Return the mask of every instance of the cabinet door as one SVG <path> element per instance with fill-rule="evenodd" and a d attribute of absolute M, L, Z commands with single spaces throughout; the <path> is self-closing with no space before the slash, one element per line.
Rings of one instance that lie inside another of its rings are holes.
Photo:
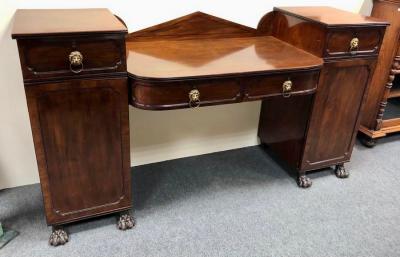
<path fill-rule="evenodd" d="M 129 141 L 129 129 L 127 81 L 124 79 L 75 80 L 64 82 L 26 86 L 28 105 L 44 200 L 47 219 L 48 223 L 54 225 L 129 208 L 131 204 Z"/>
<path fill-rule="evenodd" d="M 302 170 L 311 170 L 348 161 L 350 158 L 359 124 L 359 116 L 361 108 L 373 68 L 375 64 L 375 60 L 361 59 L 352 59 L 348 60 L 326 63 L 322 71 L 317 91 L 317 93 L 308 130 L 302 164 Z"/>

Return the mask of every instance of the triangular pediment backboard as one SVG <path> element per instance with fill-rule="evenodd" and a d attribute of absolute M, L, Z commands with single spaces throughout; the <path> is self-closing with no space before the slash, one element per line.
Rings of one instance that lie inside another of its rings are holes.
<path fill-rule="evenodd" d="M 128 34 L 127 41 L 158 40 L 180 38 L 204 38 L 233 37 L 254 36 L 256 32 L 256 29 L 239 24 L 220 18 L 201 12 L 197 12 L 172 20 L 135 32 Z"/>

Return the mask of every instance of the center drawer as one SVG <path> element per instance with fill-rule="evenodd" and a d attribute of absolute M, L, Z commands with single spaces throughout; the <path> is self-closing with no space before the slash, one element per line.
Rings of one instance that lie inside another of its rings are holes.
<path fill-rule="evenodd" d="M 301 72 L 287 72 L 279 74 L 265 75 L 252 75 L 236 77 L 194 80 L 170 81 L 156 81 L 131 78 L 129 83 L 131 88 L 131 104 L 142 109 L 149 109 L 158 110 L 184 108 L 213 105 L 258 100 L 268 97 L 289 97 L 292 95 L 312 94 L 316 91 L 319 75 L 319 70 Z"/>
<path fill-rule="evenodd" d="M 247 101 L 257 100 L 268 97 L 277 96 L 282 96 L 289 97 L 292 95 L 308 94 L 313 93 L 316 89 L 318 82 L 319 74 L 319 70 L 314 71 L 300 72 L 269 75 L 261 75 L 242 79 L 241 84 L 243 84 L 244 90 L 244 100 Z"/>
<path fill-rule="evenodd" d="M 83 36 L 75 37 L 55 37 L 20 39 L 18 41 L 22 70 L 25 81 L 40 79 L 68 77 L 73 76 L 114 72 L 126 72 L 125 47 L 124 33 L 114 35 L 103 35 L 87 37 Z"/>
<path fill-rule="evenodd" d="M 160 82 L 153 82 L 131 81 L 132 95 L 131 104 L 142 109 L 172 109 L 193 107 L 220 104 L 239 102 L 241 98 L 241 88 L 239 82 L 235 78 L 231 79 L 218 79 L 199 81 Z"/>

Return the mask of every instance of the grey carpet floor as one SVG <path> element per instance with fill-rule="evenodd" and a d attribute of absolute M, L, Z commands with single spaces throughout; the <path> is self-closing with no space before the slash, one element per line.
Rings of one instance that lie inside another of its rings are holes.
<path fill-rule="evenodd" d="M 380 140 L 376 147 L 371 150 L 357 144 L 351 161 L 347 166 L 352 176 L 345 180 L 337 179 L 329 169 L 310 175 L 314 183 L 310 189 L 306 190 L 297 187 L 294 179 L 268 156 L 262 147 L 252 147 L 141 166 L 133 169 L 133 185 L 134 213 L 138 225 L 132 230 L 124 232 L 116 230 L 114 215 L 69 225 L 70 241 L 67 245 L 55 248 L 49 246 L 47 242 L 51 229 L 46 226 L 39 184 L 0 191 L 0 219 L 7 226 L 19 231 L 20 235 L 0 251 L 0 256 L 41 256 L 91 256 L 166 256 L 170 257 L 189 256 L 275 256 L 318 256 L 331 257 L 361 256 L 400 257 L 400 135 Z"/>

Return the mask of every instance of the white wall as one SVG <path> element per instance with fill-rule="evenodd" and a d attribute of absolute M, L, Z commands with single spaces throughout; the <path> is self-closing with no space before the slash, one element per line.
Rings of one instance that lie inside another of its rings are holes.
<path fill-rule="evenodd" d="M 0 0 L 0 159 L 0 189 L 39 182 L 35 156 L 16 44 L 10 37 L 13 15 L 17 8 L 73 8 L 106 7 L 124 19 L 128 26 L 130 31 L 134 31 L 185 15 L 198 10 L 255 28 L 260 18 L 274 6 L 315 5 L 328 5 L 354 12 L 370 13 L 372 0 L 335 1 L 327 0 L 305 0 L 301 1 L 289 0 L 240 0 L 236 1 L 224 0 L 187 0 L 183 1 L 175 0 L 148 0 L 144 1 L 130 0 L 117 1 L 105 0 L 98 1 L 78 0 L 59 1 L 49 0 Z M 260 106 L 259 102 L 203 108 L 193 110 L 185 110 L 154 112 L 130 108 L 131 142 L 132 166 L 182 157 L 207 153 L 254 145 L 258 144 L 256 136 Z"/>

